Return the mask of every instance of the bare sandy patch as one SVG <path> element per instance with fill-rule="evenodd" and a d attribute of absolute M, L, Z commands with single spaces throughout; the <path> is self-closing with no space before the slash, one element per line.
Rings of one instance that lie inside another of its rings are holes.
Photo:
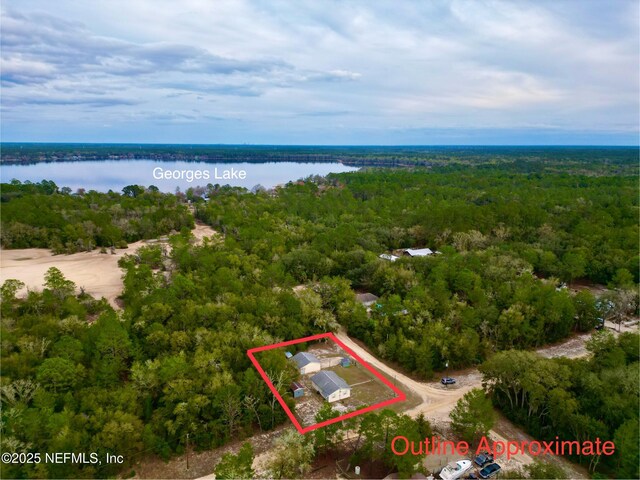
<path fill-rule="evenodd" d="M 132 254 L 139 248 L 145 245 L 166 243 L 158 240 L 132 242 L 127 249 L 116 249 L 114 254 L 108 253 L 104 254 L 98 249 L 88 252 L 83 252 L 66 255 L 53 255 L 51 251 L 46 249 L 0 249 L 0 284 L 9 279 L 16 279 L 25 283 L 25 287 L 17 295 L 25 295 L 27 290 L 41 290 L 43 286 L 45 273 L 51 267 L 57 267 L 66 277 L 95 298 L 105 297 L 114 308 L 118 308 L 116 300 L 123 290 L 122 270 L 118 267 L 118 260 L 126 254 Z M 210 226 L 198 224 L 192 232 L 196 239 L 196 244 L 201 244 L 204 238 L 214 236 L 218 234 Z"/>

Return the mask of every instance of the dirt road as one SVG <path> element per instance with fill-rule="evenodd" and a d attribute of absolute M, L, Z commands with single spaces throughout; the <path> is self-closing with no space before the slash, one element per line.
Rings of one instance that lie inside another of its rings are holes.
<path fill-rule="evenodd" d="M 457 382 L 455 386 L 444 386 L 438 382 L 418 382 L 385 364 L 370 353 L 347 335 L 343 330 L 335 335 L 358 355 L 376 368 L 395 379 L 406 387 L 412 390 L 422 398 L 423 402 L 419 405 L 405 412 L 413 416 L 423 413 L 432 424 L 437 427 L 447 427 L 450 423 L 449 415 L 457 402 L 464 394 L 476 387 L 481 387 L 482 376 L 477 369 L 469 369 L 455 375 Z M 536 353 L 548 358 L 563 356 L 574 358 L 582 357 L 588 354 L 585 344 L 591 334 L 583 334 L 571 338 L 565 342 L 540 349 Z M 518 454 L 509 461 L 499 461 L 503 468 L 511 469 L 533 462 L 533 458 L 528 455 L 522 455 Z M 561 458 L 556 460 L 571 474 L 571 478 L 589 478 L 585 474 L 568 461 Z M 489 435 L 494 441 L 505 441 L 509 440 L 495 430 L 490 430 Z"/>
<path fill-rule="evenodd" d="M 27 289 L 34 290 L 42 290 L 45 272 L 54 265 L 70 280 L 95 298 L 105 297 L 114 308 L 118 308 L 116 301 L 123 289 L 122 273 L 118 265 L 118 260 L 126 254 L 132 254 L 140 247 L 151 242 L 141 241 L 130 244 L 127 249 L 117 249 L 115 254 L 101 254 L 99 249 L 67 255 L 53 255 L 51 251 L 46 249 L 30 249 L 0 250 L 0 284 L 9 279 L 17 279 L 25 283 L 25 288 L 20 291 L 18 295 L 26 294 Z M 204 236 L 212 236 L 217 233 L 207 225 L 197 225 L 192 232 L 196 238 L 196 243 L 202 243 Z"/>

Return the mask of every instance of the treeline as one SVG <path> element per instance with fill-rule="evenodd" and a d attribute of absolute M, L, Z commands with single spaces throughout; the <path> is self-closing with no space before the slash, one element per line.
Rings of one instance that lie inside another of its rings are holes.
<path fill-rule="evenodd" d="M 496 146 L 294 146 L 236 145 L 90 144 L 11 143 L 3 143 L 0 164 L 29 164 L 41 162 L 123 160 L 142 159 L 164 161 L 244 162 L 253 163 L 276 162 L 338 162 L 353 166 L 400 167 L 482 166 L 507 168 L 531 172 L 550 172 L 567 171 L 598 175 L 623 174 L 638 175 L 638 147 Z"/>
<path fill-rule="evenodd" d="M 80 190 L 73 195 L 68 187 L 58 188 L 54 182 L 24 183 L 15 182 L 0 184 L 0 195 L 2 214 L 0 240 L 4 248 L 49 248 L 55 253 L 71 253 L 81 251 L 89 251 L 97 247 L 109 247 L 126 248 L 128 243 L 143 239 L 153 238 L 186 228 L 193 229 L 193 220 L 187 208 L 176 196 L 159 192 L 156 188 L 145 188 L 133 185 L 124 188 L 122 194 L 113 192 L 103 193 Z"/>
<path fill-rule="evenodd" d="M 592 355 L 589 359 L 546 359 L 529 352 L 507 351 L 496 354 L 480 367 L 483 377 L 483 384 L 490 394 L 494 404 L 504 412 L 507 417 L 523 427 L 538 440 L 578 440 L 614 440 L 615 455 L 590 457 L 574 455 L 571 459 L 584 465 L 591 471 L 615 478 L 640 478 L 640 451 L 638 447 L 639 432 L 640 382 L 638 378 L 640 338 L 638 334 L 623 333 L 617 339 L 609 332 L 604 331 L 595 334 L 587 345 Z"/>

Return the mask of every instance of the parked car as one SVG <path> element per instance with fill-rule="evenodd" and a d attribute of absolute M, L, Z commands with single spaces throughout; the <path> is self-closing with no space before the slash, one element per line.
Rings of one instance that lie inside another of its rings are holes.
<path fill-rule="evenodd" d="M 454 378 L 450 377 L 444 377 L 441 379 L 441 383 L 444 385 L 448 385 L 455 384 L 456 382 L 456 380 Z"/>
<path fill-rule="evenodd" d="M 492 454 L 488 452 L 485 452 L 480 454 L 476 457 L 474 461 L 479 467 L 483 467 L 488 464 L 493 462 L 494 458 Z"/>
<path fill-rule="evenodd" d="M 603 318 L 598 318 L 598 322 L 596 326 L 595 325 L 595 330 L 601 330 L 604 328 L 605 324 L 605 322 Z"/>
<path fill-rule="evenodd" d="M 446 480 L 455 480 L 460 479 L 471 469 L 472 465 L 471 461 L 464 459 L 449 463 L 440 471 L 439 475 L 441 479 Z"/>
<path fill-rule="evenodd" d="M 498 473 L 501 469 L 500 465 L 496 463 L 492 463 L 481 470 L 479 472 L 479 476 L 483 479 L 487 479 L 492 477 Z"/>

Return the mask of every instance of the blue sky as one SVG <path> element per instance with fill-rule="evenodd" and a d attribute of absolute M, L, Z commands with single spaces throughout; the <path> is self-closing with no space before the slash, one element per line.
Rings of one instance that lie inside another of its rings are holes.
<path fill-rule="evenodd" d="M 2 141 L 302 144 L 520 144 L 637 145 L 639 132 L 640 13 L 638 0 L 586 1 L 380 1 L 104 0 L 5 0 L 2 7 L 1 132 Z"/>

